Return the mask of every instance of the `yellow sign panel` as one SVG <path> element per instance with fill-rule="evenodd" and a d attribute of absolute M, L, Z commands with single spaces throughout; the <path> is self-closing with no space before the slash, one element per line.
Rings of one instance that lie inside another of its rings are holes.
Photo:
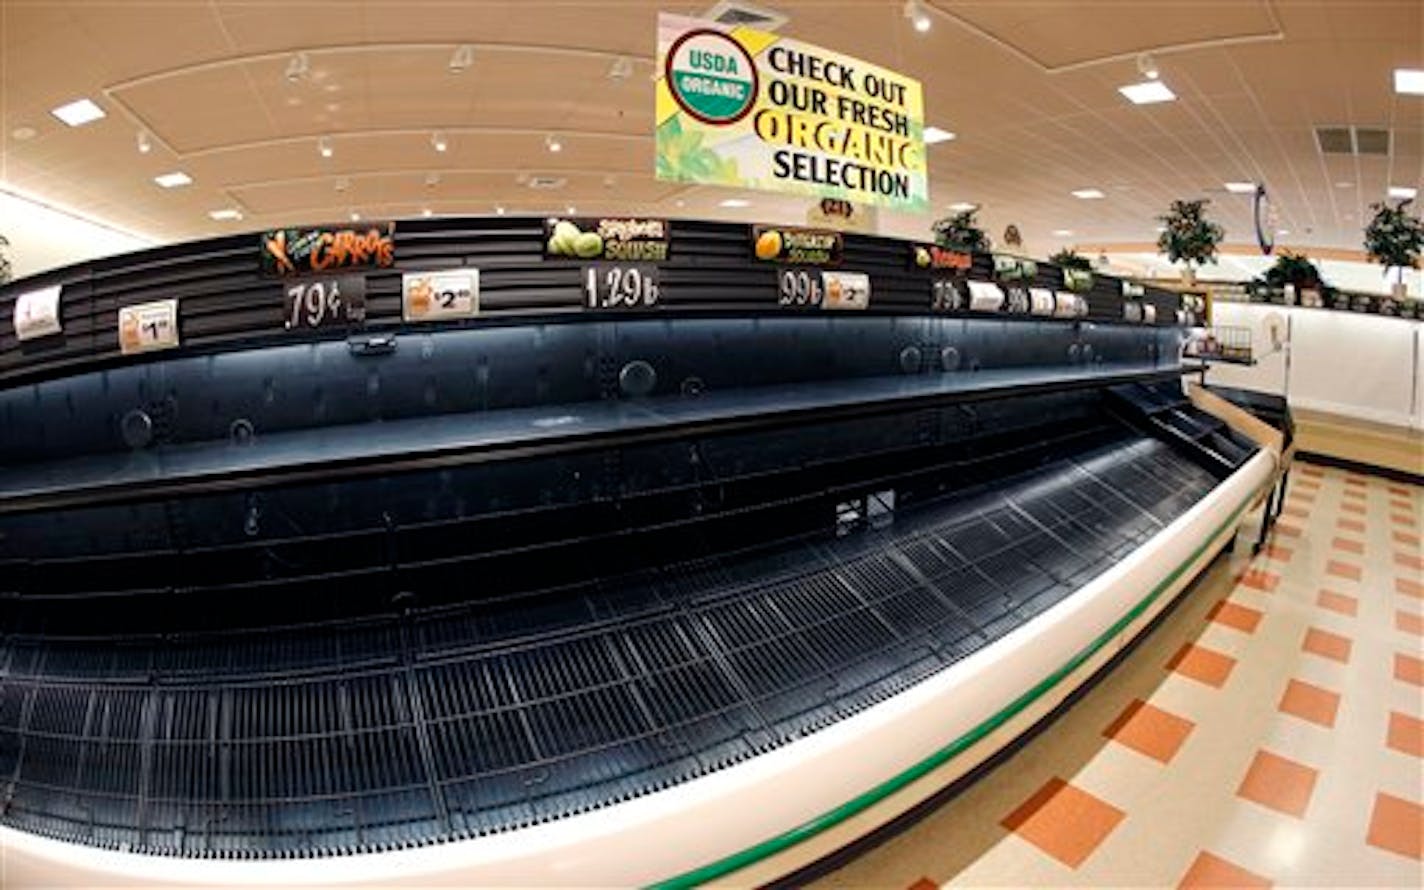
<path fill-rule="evenodd" d="M 826 197 L 920 213 L 928 209 L 928 183 L 924 139 L 923 93 L 920 82 L 879 66 L 774 34 L 664 13 L 659 16 L 659 73 L 656 89 L 656 177 L 669 181 L 730 186 Z"/>

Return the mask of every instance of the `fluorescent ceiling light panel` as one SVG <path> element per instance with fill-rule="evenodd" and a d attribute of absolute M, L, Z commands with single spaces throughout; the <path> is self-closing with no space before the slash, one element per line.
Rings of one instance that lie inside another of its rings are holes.
<path fill-rule="evenodd" d="M 223 208 L 225 209 L 214 210 L 209 213 L 210 218 L 216 221 L 233 221 L 242 219 L 242 214 L 239 210 L 231 208 Z"/>
<path fill-rule="evenodd" d="M 719 206 L 726 208 L 744 208 L 750 206 L 750 202 L 743 199 L 730 198 L 720 202 Z"/>
<path fill-rule="evenodd" d="M 957 202 L 948 206 L 948 209 L 955 212 L 965 212 L 977 209 L 978 205 L 966 202 Z"/>
<path fill-rule="evenodd" d="M 924 141 L 929 145 L 937 144 L 942 142 L 951 141 L 957 138 L 956 134 L 933 126 L 924 128 Z"/>
<path fill-rule="evenodd" d="M 1088 200 L 1105 198 L 1105 194 L 1100 190 L 1095 188 L 1090 188 L 1072 191 L 1074 197 Z"/>
<path fill-rule="evenodd" d="M 1394 69 L 1394 85 L 1396 93 L 1415 95 L 1424 95 L 1424 69 Z"/>
<path fill-rule="evenodd" d="M 173 188 L 185 186 L 192 183 L 191 177 L 187 174 L 181 171 L 172 172 L 160 175 L 154 178 L 155 183 L 164 188 Z"/>
<path fill-rule="evenodd" d="M 1224 185 L 1227 191 L 1239 194 L 1254 194 L 1257 190 L 1257 186 L 1254 182 L 1226 182 Z"/>
<path fill-rule="evenodd" d="M 1166 85 L 1159 80 L 1148 80 L 1140 83 L 1119 87 L 1119 92 L 1134 104 L 1151 104 L 1176 100 L 1176 96 Z"/>
<path fill-rule="evenodd" d="M 84 98 L 56 108 L 51 111 L 52 115 L 71 127 L 77 127 L 103 118 L 107 115 L 102 109 L 89 99 Z"/>
<path fill-rule="evenodd" d="M 1388 190 L 1389 197 L 1393 199 L 1398 199 L 1413 200 L 1417 195 L 1417 188 L 1392 186 Z"/>

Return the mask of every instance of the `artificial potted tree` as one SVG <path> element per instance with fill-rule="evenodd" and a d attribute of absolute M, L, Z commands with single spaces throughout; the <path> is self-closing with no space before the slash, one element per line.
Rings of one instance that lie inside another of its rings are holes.
<path fill-rule="evenodd" d="M 1205 207 L 1209 202 L 1206 198 L 1189 201 L 1173 201 L 1168 213 L 1158 218 L 1164 227 L 1158 239 L 1159 251 L 1166 254 L 1171 262 L 1184 262 L 1183 281 L 1189 285 L 1195 284 L 1195 269 L 1193 265 L 1200 266 L 1213 260 L 1225 233 L 1220 225 L 1205 218 Z"/>
<path fill-rule="evenodd" d="M 945 248 L 973 253 L 985 253 L 991 250 L 992 244 L 988 235 L 979 227 L 976 216 L 978 208 L 972 208 L 935 221 L 931 227 L 938 245 Z"/>
<path fill-rule="evenodd" d="M 1424 245 L 1424 221 L 1408 213 L 1407 208 L 1412 200 L 1406 198 L 1395 207 L 1383 202 L 1370 205 L 1375 214 L 1364 231 L 1366 252 L 1369 258 L 1385 267 L 1387 276 L 1389 267 L 1398 269 L 1398 276 L 1392 287 L 1392 297 L 1402 303 L 1406 297 L 1405 268 L 1417 268 Z"/>

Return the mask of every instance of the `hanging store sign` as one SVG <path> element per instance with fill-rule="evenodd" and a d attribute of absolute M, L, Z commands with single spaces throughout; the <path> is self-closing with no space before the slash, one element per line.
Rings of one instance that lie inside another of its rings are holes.
<path fill-rule="evenodd" d="M 1271 255 L 1274 250 L 1278 219 L 1278 215 L 1263 185 L 1258 184 L 1253 198 L 1253 215 L 1256 238 L 1263 255 Z"/>
<path fill-rule="evenodd" d="M 18 340 L 24 341 L 61 333 L 62 328 L 59 315 L 59 304 L 62 286 L 53 286 L 20 294 L 16 301 L 13 312 L 13 327 Z"/>
<path fill-rule="evenodd" d="M 387 222 L 358 227 L 292 227 L 268 231 L 261 236 L 261 269 L 263 274 L 271 276 L 303 275 L 359 268 L 388 268 L 394 264 L 394 223 Z"/>
<path fill-rule="evenodd" d="M 668 221 L 660 219 L 625 218 L 552 218 L 545 221 L 545 257 L 642 263 L 667 261 L 670 241 Z"/>
<path fill-rule="evenodd" d="M 915 212 L 928 210 L 928 183 L 924 139 L 923 93 L 920 82 L 879 66 L 775 34 L 662 12 L 658 20 L 658 77 L 655 90 L 656 174 L 660 180 L 739 187 L 831 198 Z"/>
<path fill-rule="evenodd" d="M 479 314 L 479 270 L 463 268 L 436 272 L 405 273 L 402 277 L 402 319 L 408 322 L 441 321 L 472 318 Z"/>
<path fill-rule="evenodd" d="M 911 266 L 916 269 L 947 270 L 964 273 L 972 267 L 972 255 L 968 252 L 949 249 L 931 244 L 911 244 L 909 247 Z"/>
<path fill-rule="evenodd" d="M 168 299 L 123 307 L 119 309 L 118 324 L 118 336 L 121 353 L 126 355 L 175 348 L 180 345 L 178 326 L 178 299 Z"/>
<path fill-rule="evenodd" d="M 843 251 L 843 234 L 834 231 L 788 227 L 754 226 L 752 230 L 753 252 L 757 260 L 785 263 L 823 265 L 835 265 L 841 262 Z"/>

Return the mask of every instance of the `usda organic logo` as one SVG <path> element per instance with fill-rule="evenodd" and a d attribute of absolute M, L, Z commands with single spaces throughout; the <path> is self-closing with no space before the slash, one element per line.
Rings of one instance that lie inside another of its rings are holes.
<path fill-rule="evenodd" d="M 758 77 L 754 61 L 740 43 L 718 31 L 704 29 L 687 32 L 673 44 L 667 55 L 665 77 L 672 96 L 680 107 L 691 116 L 705 123 L 721 125 L 737 122 L 751 110 L 757 95 Z"/>

